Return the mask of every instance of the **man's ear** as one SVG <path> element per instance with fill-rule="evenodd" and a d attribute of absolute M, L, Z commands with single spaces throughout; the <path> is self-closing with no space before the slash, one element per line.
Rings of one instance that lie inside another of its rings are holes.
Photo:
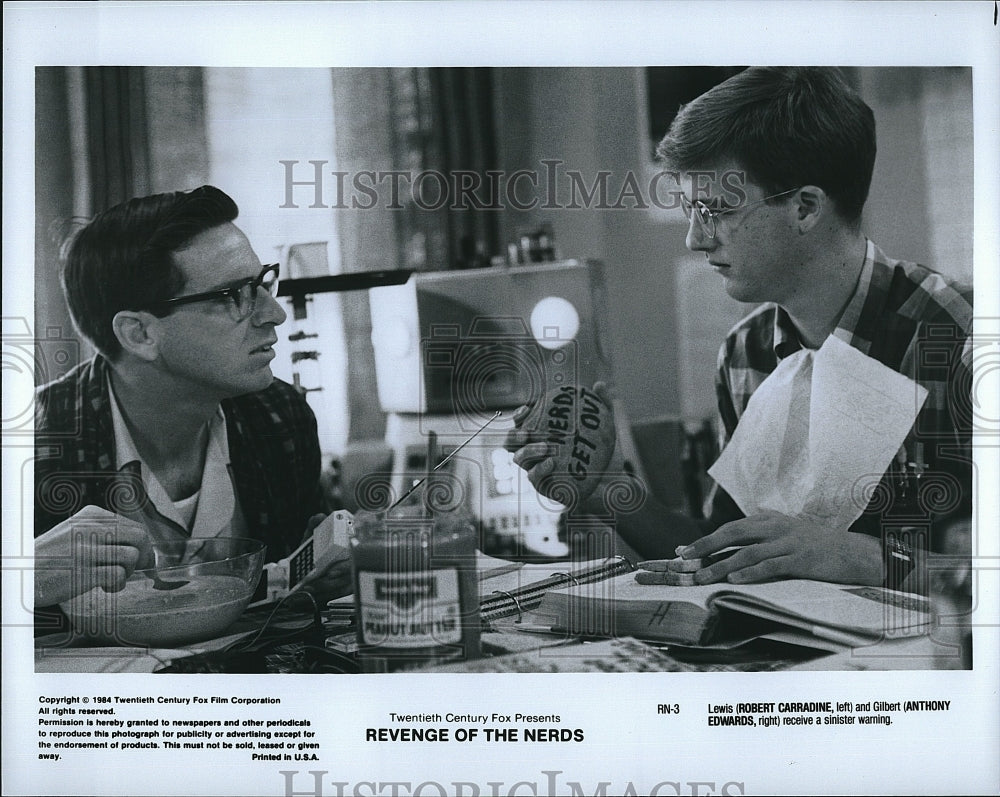
<path fill-rule="evenodd" d="M 794 197 L 796 203 L 796 219 L 800 234 L 804 234 L 815 227 L 819 222 L 831 209 L 830 198 L 822 188 L 814 185 L 806 185 L 801 187 Z"/>
<path fill-rule="evenodd" d="M 117 339 L 125 351 L 143 360 L 152 361 L 158 357 L 159 351 L 159 333 L 157 317 L 147 312 L 126 310 L 117 312 L 112 321 L 113 329 Z"/>

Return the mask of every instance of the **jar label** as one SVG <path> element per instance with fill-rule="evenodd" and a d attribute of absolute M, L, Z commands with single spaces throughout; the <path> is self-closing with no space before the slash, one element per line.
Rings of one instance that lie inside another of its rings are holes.
<path fill-rule="evenodd" d="M 462 636 L 458 572 L 454 569 L 438 569 L 396 574 L 362 571 L 358 573 L 361 637 L 366 645 L 382 645 L 393 648 L 421 648 L 459 642 Z"/>

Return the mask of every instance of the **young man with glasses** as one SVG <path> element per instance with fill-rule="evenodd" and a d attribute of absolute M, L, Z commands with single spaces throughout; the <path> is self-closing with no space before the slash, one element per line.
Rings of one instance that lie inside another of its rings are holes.
<path fill-rule="evenodd" d="M 722 468 L 741 500 L 716 483 L 705 522 L 670 514 L 649 498 L 641 511 L 616 518 L 620 535 L 643 556 L 705 559 L 695 582 L 750 582 L 792 577 L 921 588 L 911 576 L 924 551 L 948 548 L 948 533 L 971 514 L 971 289 L 917 264 L 889 259 L 864 233 L 860 223 L 876 156 L 874 113 L 835 71 L 815 68 L 750 68 L 682 107 L 657 151 L 666 169 L 682 174 L 688 249 L 703 253 L 732 298 L 760 306 L 734 328 L 721 348 L 716 381 L 723 453 L 732 445 L 732 456 Z M 844 410 L 856 396 L 825 392 L 809 374 L 836 373 L 843 382 L 853 369 L 876 374 L 871 405 Z M 508 443 L 539 490 L 554 468 L 545 443 L 515 431 Z M 856 456 L 850 437 L 881 443 L 883 450 L 851 473 L 844 463 Z M 845 434 L 817 442 L 818 429 L 840 413 Z M 865 429 L 870 409 L 883 428 L 897 427 L 898 439 Z M 891 383 L 900 418 L 878 392 Z M 797 491 L 807 498 L 801 506 L 781 507 L 786 496 Z M 813 463 L 813 471 L 782 468 L 782 462 Z M 716 563 L 708 558 L 734 546 L 740 550 Z M 834 467 L 825 471 L 814 466 L 825 457 Z M 829 370 L 834 360 L 852 365 Z"/>
<path fill-rule="evenodd" d="M 136 198 L 99 214 L 73 239 L 62 274 L 64 291 L 75 324 L 98 352 L 59 381 L 40 387 L 37 394 L 35 497 L 36 607 L 51 606 L 98 585 L 110 591 L 121 589 L 132 570 L 150 564 L 151 543 L 192 537 L 249 536 L 266 542 L 270 561 L 287 556 L 301 541 L 311 518 L 320 512 L 320 456 L 315 417 L 300 393 L 271 375 L 276 329 L 287 316 L 276 300 L 278 265 L 262 265 L 243 232 L 233 223 L 239 210 L 229 195 L 210 185 L 193 190 Z M 348 572 L 342 565 L 315 584 L 324 593 L 347 592 Z"/>

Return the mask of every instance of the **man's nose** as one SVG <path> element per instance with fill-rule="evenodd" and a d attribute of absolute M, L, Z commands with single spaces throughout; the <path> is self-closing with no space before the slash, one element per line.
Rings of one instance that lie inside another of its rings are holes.
<path fill-rule="evenodd" d="M 688 249 L 692 251 L 710 251 L 715 248 L 715 238 L 709 237 L 704 227 L 697 217 L 695 213 L 692 213 L 689 222 L 688 230 L 685 239 L 685 244 Z"/>
<path fill-rule="evenodd" d="M 275 297 L 272 296 L 261 288 L 257 288 L 261 295 L 258 296 L 257 302 L 254 313 L 254 322 L 258 325 L 269 323 L 280 325 L 286 320 L 287 314 Z"/>

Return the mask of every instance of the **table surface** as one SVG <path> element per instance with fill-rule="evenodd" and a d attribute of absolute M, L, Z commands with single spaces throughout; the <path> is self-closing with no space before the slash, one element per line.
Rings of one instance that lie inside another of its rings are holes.
<path fill-rule="evenodd" d="M 520 618 L 506 618 L 492 623 L 481 635 L 482 657 L 476 660 L 438 665 L 434 670 L 476 672 L 679 672 L 749 672 L 797 669 L 830 670 L 966 669 L 970 664 L 970 654 L 956 633 L 932 633 L 908 639 L 888 640 L 870 646 L 833 652 L 791 643 L 779 635 L 730 647 L 688 648 L 627 638 L 595 640 L 572 637 L 520 622 Z M 361 671 L 355 652 L 353 627 L 343 625 L 343 618 L 350 614 L 351 597 L 330 603 L 340 609 L 320 616 L 289 601 L 274 615 L 272 605 L 249 610 L 226 636 L 180 649 L 153 649 L 138 647 L 89 647 L 85 639 L 69 634 L 42 636 L 35 639 L 35 668 L 37 672 L 314 672 L 347 673 Z M 557 563 L 514 565 L 496 560 L 480 562 L 481 595 L 507 590 L 592 563 Z"/>

